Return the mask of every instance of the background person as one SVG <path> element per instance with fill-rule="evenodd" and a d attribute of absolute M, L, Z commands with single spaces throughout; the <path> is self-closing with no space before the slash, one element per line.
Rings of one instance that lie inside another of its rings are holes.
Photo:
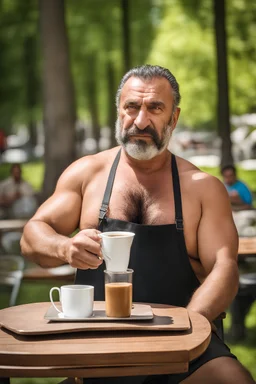
<path fill-rule="evenodd" d="M 228 192 L 230 199 L 232 210 L 244 210 L 253 208 L 252 204 L 253 200 L 251 192 L 245 183 L 237 179 L 237 175 L 236 168 L 232 165 L 229 165 L 222 167 L 221 172 L 223 179 L 224 184 Z"/>
<path fill-rule="evenodd" d="M 2 218 L 29 218 L 36 212 L 37 204 L 35 196 L 35 192 L 32 186 L 22 178 L 22 169 L 20 164 L 15 163 L 11 167 L 10 172 L 10 176 L 5 180 L 0 183 L 0 206 L 2 213 Z"/>
<path fill-rule="evenodd" d="M 179 104 L 180 100 L 179 85 L 170 71 L 158 66 L 145 65 L 130 70 L 123 78 L 118 89 L 116 99 L 118 118 L 116 124 L 116 136 L 118 147 L 79 159 L 66 169 L 59 179 L 54 193 L 38 210 L 34 216 L 25 226 L 21 243 L 22 253 L 29 259 L 47 268 L 68 263 L 77 269 L 76 283 L 95 285 L 95 300 L 104 300 L 104 268 L 99 231 L 121 230 L 135 232 L 135 239 L 132 246 L 129 267 L 134 270 L 133 291 L 133 301 L 169 304 L 186 307 L 205 316 L 212 323 L 229 306 L 237 292 L 238 284 L 237 250 L 238 240 L 226 189 L 218 179 L 203 172 L 186 160 L 175 156 L 168 151 L 169 141 L 178 120 L 180 111 Z M 190 364 L 188 373 L 149 378 L 150 382 L 161 383 L 215 383 L 251 384 L 255 382 L 216 333 L 212 333 L 211 342 L 204 354 Z M 98 383 L 123 383 L 121 378 L 98 379 Z M 73 238 L 68 236 L 79 227 L 80 231 Z M 144 377 L 138 377 L 141 383 L 148 379 Z M 129 382 L 134 383 L 134 378 L 126 378 Z"/>

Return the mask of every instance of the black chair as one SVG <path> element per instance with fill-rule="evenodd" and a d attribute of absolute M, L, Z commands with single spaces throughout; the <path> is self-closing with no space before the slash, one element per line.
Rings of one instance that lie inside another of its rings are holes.
<path fill-rule="evenodd" d="M 244 274 L 241 274 L 239 280 L 239 289 L 237 295 L 232 303 L 230 308 L 232 319 L 231 327 L 229 332 L 229 336 L 231 340 L 236 341 L 242 340 L 245 338 L 246 334 L 245 319 L 252 305 L 256 299 L 256 273 L 248 273 Z"/>

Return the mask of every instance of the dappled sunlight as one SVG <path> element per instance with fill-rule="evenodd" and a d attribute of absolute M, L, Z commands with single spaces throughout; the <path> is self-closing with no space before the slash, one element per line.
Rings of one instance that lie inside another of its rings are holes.
<path fill-rule="evenodd" d="M 207 178 L 205 177 L 209 177 L 204 173 L 202 172 L 198 172 L 194 174 L 193 173 L 192 179 L 195 180 L 201 180 Z"/>

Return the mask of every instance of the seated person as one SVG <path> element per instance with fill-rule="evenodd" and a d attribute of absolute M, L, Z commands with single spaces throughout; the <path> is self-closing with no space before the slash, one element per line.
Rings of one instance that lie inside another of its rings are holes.
<path fill-rule="evenodd" d="M 37 204 L 33 187 L 29 183 L 22 179 L 22 170 L 20 164 L 12 164 L 10 171 L 10 177 L 0 183 L 0 202 L 1 218 L 28 218 L 32 216 L 37 208 Z"/>
<path fill-rule="evenodd" d="M 239 180 L 237 178 L 236 168 L 232 165 L 229 165 L 222 167 L 221 172 L 223 178 L 224 184 L 228 192 L 230 199 L 232 210 L 236 211 L 240 210 L 253 209 L 252 203 L 253 199 L 252 198 L 252 194 L 246 184 Z"/>

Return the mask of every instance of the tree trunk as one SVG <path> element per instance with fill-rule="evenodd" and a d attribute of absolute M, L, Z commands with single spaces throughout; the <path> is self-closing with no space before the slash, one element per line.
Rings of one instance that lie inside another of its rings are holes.
<path fill-rule="evenodd" d="M 221 166 L 229 164 L 233 164 L 232 145 L 230 135 L 231 131 L 230 124 L 229 97 L 227 56 L 227 40 L 226 35 L 225 12 L 225 0 L 214 0 L 214 13 L 215 35 L 216 44 L 217 64 L 217 90 L 218 94 L 217 103 L 217 115 L 218 133 L 222 141 L 221 148 Z"/>
<path fill-rule="evenodd" d="M 100 128 L 99 115 L 97 95 L 97 86 L 96 81 L 97 77 L 96 70 L 97 60 L 95 54 L 92 53 L 90 57 L 88 59 L 88 65 L 90 69 L 90 74 L 91 75 L 87 76 L 86 82 L 86 86 L 88 98 L 88 105 L 91 117 L 92 129 L 93 135 L 97 145 L 96 149 L 97 153 L 99 150 Z"/>
<path fill-rule="evenodd" d="M 115 84 L 114 69 L 113 64 L 111 60 L 108 60 L 107 63 L 107 69 L 106 67 L 107 73 L 107 78 L 108 88 L 107 86 L 108 94 L 109 105 L 108 108 L 108 120 L 107 125 L 110 127 L 111 131 L 111 139 L 110 137 L 111 142 L 110 144 L 111 148 L 117 145 L 115 137 L 115 123 L 117 116 L 117 112 L 115 104 L 115 92 L 116 94 Z"/>
<path fill-rule="evenodd" d="M 35 147 L 37 143 L 37 133 L 36 126 L 35 109 L 37 105 L 38 97 L 37 99 L 38 93 L 38 87 L 39 87 L 37 75 L 37 69 L 36 48 L 37 44 L 35 36 L 28 36 L 24 42 L 24 58 L 25 70 L 26 92 L 26 99 L 28 111 L 28 118 L 29 140 L 32 147 Z"/>
<path fill-rule="evenodd" d="M 130 38 L 129 17 L 129 0 L 121 0 L 122 16 L 122 23 L 123 43 L 123 51 L 124 67 L 124 71 L 127 72 L 130 68 L 131 63 L 130 46 Z"/>
<path fill-rule="evenodd" d="M 73 84 L 70 70 L 67 34 L 65 24 L 64 0 L 39 0 L 43 64 L 42 62 L 43 82 L 44 104 L 45 156 L 45 173 L 44 177 L 42 199 L 46 198 L 54 191 L 56 183 L 60 175 L 63 171 L 75 158 L 75 105 Z"/>

